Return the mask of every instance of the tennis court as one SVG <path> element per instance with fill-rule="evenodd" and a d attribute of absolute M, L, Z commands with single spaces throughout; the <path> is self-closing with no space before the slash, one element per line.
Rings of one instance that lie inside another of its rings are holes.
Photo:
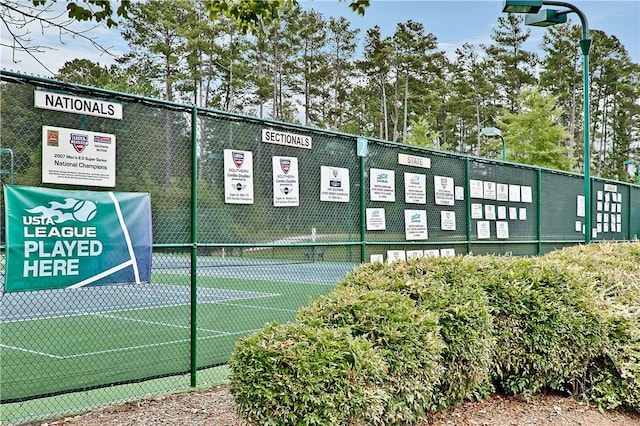
<path fill-rule="evenodd" d="M 189 283 L 190 259 L 185 256 L 159 255 L 154 257 L 152 284 L 90 287 L 71 290 L 53 290 L 5 294 L 0 297 L 0 320 L 3 330 L 0 342 L 0 355 L 3 361 L 1 381 L 3 403 L 8 403 L 53 394 L 188 372 L 190 368 L 191 298 Z M 198 257 L 197 320 L 197 366 L 203 368 L 226 363 L 237 339 L 263 327 L 268 322 L 285 322 L 294 318 L 298 308 L 308 304 L 310 300 L 328 292 L 354 265 L 349 263 L 273 261 L 237 258 L 204 257 Z"/>

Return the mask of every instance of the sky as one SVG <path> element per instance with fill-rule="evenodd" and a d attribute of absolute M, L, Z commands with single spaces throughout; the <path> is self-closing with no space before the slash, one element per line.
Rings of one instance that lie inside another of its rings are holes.
<path fill-rule="evenodd" d="M 449 0 L 372 0 L 364 16 L 357 15 L 348 8 L 349 0 L 342 2 L 334 0 L 298 0 L 304 9 L 314 9 L 328 17 L 344 17 L 350 20 L 354 27 L 361 29 L 359 36 L 361 48 L 368 29 L 376 25 L 380 26 L 383 38 L 394 33 L 397 23 L 412 20 L 422 22 L 426 32 L 436 36 L 439 50 L 451 54 L 465 42 L 478 46 L 491 43 L 492 29 L 497 27 L 498 17 L 502 16 L 502 0 L 467 0 L 463 1 Z M 106 65 L 114 63 L 114 58 L 99 52 L 86 40 L 66 34 L 60 34 L 56 29 L 33 27 L 30 35 L 33 44 L 50 47 L 35 55 L 41 64 L 25 53 L 16 51 L 3 45 L 12 43 L 12 39 L 3 24 L 1 28 L 0 68 L 20 73 L 50 77 L 67 61 L 77 58 L 85 58 Z M 573 0 L 572 4 L 579 8 L 587 17 L 590 28 L 604 31 L 607 35 L 617 37 L 626 48 L 633 62 L 640 63 L 640 0 Z M 127 46 L 120 36 L 120 30 L 97 27 L 86 34 L 94 38 L 116 55 L 126 53 Z M 524 48 L 537 52 L 546 29 L 537 27 L 529 27 L 532 33 Z M 576 14 L 567 15 L 575 25 L 580 22 Z M 76 23 L 74 27 L 78 29 L 88 29 L 89 25 Z M 64 7 L 65 1 L 55 3 L 55 7 Z"/>

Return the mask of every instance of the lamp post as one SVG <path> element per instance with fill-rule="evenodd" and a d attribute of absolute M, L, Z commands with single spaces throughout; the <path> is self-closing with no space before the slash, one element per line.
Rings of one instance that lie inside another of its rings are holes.
<path fill-rule="evenodd" d="M 583 129 L 584 158 L 583 162 L 584 174 L 585 218 L 585 243 L 589 243 L 591 239 L 591 198 L 590 173 L 589 112 L 589 54 L 591 43 L 587 18 L 583 12 L 575 6 L 569 3 L 550 0 L 505 0 L 502 11 L 506 13 L 526 13 L 525 24 L 544 27 L 566 22 L 566 15 L 573 12 L 579 16 L 582 26 L 582 38 L 579 43 L 583 56 L 583 106 L 584 110 Z M 566 10 L 545 9 L 541 10 L 543 5 L 557 6 L 566 8 Z"/>
<path fill-rule="evenodd" d="M 622 163 L 626 166 L 633 165 L 635 169 L 635 172 L 637 180 L 637 184 L 640 185 L 640 161 L 631 159 L 627 159 Z"/>
<path fill-rule="evenodd" d="M 488 137 L 499 137 L 501 140 L 501 155 L 502 161 L 506 161 L 506 149 L 505 140 L 500 129 L 499 129 L 495 127 L 485 127 L 481 129 L 481 134 Z"/>

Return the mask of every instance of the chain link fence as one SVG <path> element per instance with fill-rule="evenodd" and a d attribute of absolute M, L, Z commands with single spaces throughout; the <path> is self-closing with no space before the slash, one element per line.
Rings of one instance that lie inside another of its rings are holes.
<path fill-rule="evenodd" d="M 2 423 L 18 423 L 46 419 L 70 412 L 226 379 L 226 363 L 236 341 L 269 323 L 293 320 L 298 308 L 331 290 L 337 281 L 361 262 L 398 260 L 412 257 L 494 253 L 532 256 L 584 241 L 584 215 L 591 211 L 594 241 L 634 239 L 640 232 L 640 187 L 593 178 L 591 204 L 579 201 L 585 187 L 580 175 L 446 153 L 326 131 L 72 85 L 3 71 L 0 89 L 2 119 L 1 184 L 91 190 L 87 185 L 43 184 L 43 125 L 113 134 L 117 138 L 115 187 L 108 190 L 151 194 L 153 249 L 151 282 L 146 284 L 0 293 L 0 402 Z M 34 90 L 115 102 L 123 106 L 122 121 L 34 107 Z M 0 283 L 4 290 L 6 249 L 3 197 L 0 239 Z"/>

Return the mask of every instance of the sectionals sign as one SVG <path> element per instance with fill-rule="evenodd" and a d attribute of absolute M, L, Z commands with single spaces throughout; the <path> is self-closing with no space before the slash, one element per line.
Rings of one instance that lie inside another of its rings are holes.
<path fill-rule="evenodd" d="M 34 106 L 39 108 L 71 113 L 95 116 L 105 118 L 123 120 L 123 111 L 122 104 L 114 102 L 79 97 L 58 93 L 34 90 Z"/>
<path fill-rule="evenodd" d="M 151 215 L 149 194 L 137 193 L 72 191 L 16 186 L 6 186 L 4 190 L 6 221 L 6 253 L 5 292 L 11 292 L 58 288 L 76 288 L 91 285 L 101 285 L 117 283 L 140 283 L 149 281 L 151 270 Z"/>
<path fill-rule="evenodd" d="M 288 133 L 267 129 L 262 129 L 262 142 L 288 146 L 299 148 L 312 149 L 312 139 L 310 136 Z"/>

